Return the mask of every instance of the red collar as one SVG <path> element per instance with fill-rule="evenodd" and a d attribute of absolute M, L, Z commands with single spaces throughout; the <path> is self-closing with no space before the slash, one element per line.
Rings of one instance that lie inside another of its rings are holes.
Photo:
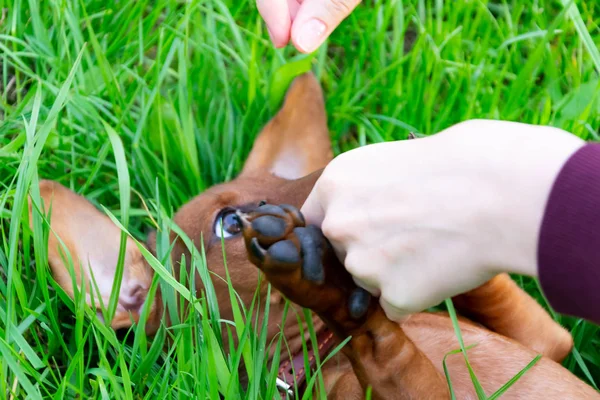
<path fill-rule="evenodd" d="M 291 356 L 292 357 L 281 362 L 278 373 L 277 386 L 281 392 L 287 392 L 289 399 L 294 398 L 295 392 L 294 387 L 298 388 L 298 393 L 301 395 L 304 389 L 306 376 L 304 351 L 301 349 Z M 334 333 L 325 327 L 317 336 L 318 354 L 321 363 L 335 342 Z M 307 355 L 310 369 L 314 372 L 316 365 L 316 361 L 315 352 L 311 341 L 307 343 Z"/>

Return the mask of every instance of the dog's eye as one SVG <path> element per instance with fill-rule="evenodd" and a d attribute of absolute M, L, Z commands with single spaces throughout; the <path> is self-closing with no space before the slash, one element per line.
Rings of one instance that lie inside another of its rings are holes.
<path fill-rule="evenodd" d="M 217 237 L 222 238 L 228 238 L 238 234 L 241 232 L 241 226 L 237 217 L 235 209 L 227 209 L 220 212 L 216 219 L 214 226 L 214 232 Z"/>

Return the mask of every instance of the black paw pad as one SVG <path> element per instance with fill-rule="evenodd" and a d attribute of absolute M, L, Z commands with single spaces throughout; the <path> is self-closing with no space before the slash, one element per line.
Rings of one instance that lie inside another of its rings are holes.
<path fill-rule="evenodd" d="M 371 296 L 369 292 L 361 288 L 357 288 L 351 294 L 348 302 L 348 306 L 351 317 L 355 319 L 358 319 L 365 315 L 368 310 L 370 303 Z"/>
<path fill-rule="evenodd" d="M 317 227 L 310 226 L 305 228 L 301 227 L 293 229 L 300 243 L 303 258 L 302 271 L 303 278 L 318 284 L 324 283 L 325 277 L 324 270 L 321 259 L 322 259 L 322 243 L 323 237 Z"/>
<path fill-rule="evenodd" d="M 300 260 L 300 255 L 298 250 L 292 241 L 288 240 L 277 242 L 270 247 L 269 246 L 268 252 L 273 262 L 284 264 L 297 264 Z"/>
<path fill-rule="evenodd" d="M 282 237 L 285 233 L 286 228 L 286 224 L 284 220 L 280 218 L 269 215 L 265 215 L 257 218 L 252 221 L 251 225 L 254 231 L 265 237 L 270 238 L 278 238 Z"/>
<path fill-rule="evenodd" d="M 273 215 L 277 216 L 286 217 L 286 214 L 284 210 L 280 207 L 275 205 L 268 204 L 264 203 L 266 204 L 260 205 L 256 210 L 255 208 L 254 213 L 262 215 L 262 214 Z"/>

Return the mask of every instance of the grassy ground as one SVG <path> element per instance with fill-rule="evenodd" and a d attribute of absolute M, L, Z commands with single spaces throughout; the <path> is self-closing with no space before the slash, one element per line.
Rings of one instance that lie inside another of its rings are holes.
<path fill-rule="evenodd" d="M 63 398 L 214 398 L 219 392 L 227 397 L 272 398 L 274 383 L 272 372 L 264 360 L 265 337 L 248 330 L 243 317 L 231 331 L 246 338 L 245 344 L 229 353 L 221 351 L 211 296 L 199 298 L 200 311 L 175 329 L 162 332 L 149 351 L 142 331 L 117 336 L 98 321 L 85 318 L 83 305 L 69 301 L 49 277 L 42 238 L 31 235 L 25 211 L 28 188 L 42 177 L 57 180 L 112 212 L 137 237 L 143 239 L 150 224 L 149 212 L 159 221 L 206 187 L 235 176 L 257 132 L 273 113 L 282 90 L 280 67 L 298 55 L 291 49 L 274 51 L 252 2 L 221 0 L 159 1 L 73 0 L 0 0 L 0 277 L 0 398 L 50 397 Z M 567 11 L 568 1 L 401 1 L 367 1 L 340 27 L 314 58 L 313 67 L 325 88 L 332 140 L 336 153 L 370 142 L 404 139 L 410 130 L 428 135 L 466 118 L 497 118 L 558 126 L 589 140 L 598 140 L 600 121 L 599 79 L 600 53 L 599 7 L 595 1 L 579 1 Z M 556 315 L 573 333 L 577 348 L 563 364 L 592 385 L 600 385 L 600 336 L 596 325 Z M 545 305 L 537 283 L 516 278 Z M 240 382 L 237 366 L 253 377 L 247 387 Z M 165 334 L 177 343 L 161 350 Z M 401 170 L 410 174 L 410 164 Z"/>

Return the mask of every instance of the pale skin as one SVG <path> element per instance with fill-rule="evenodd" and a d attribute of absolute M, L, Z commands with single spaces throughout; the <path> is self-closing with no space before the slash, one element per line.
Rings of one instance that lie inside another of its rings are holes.
<path fill-rule="evenodd" d="M 426 139 L 370 145 L 342 154 L 327 166 L 301 210 L 309 222 L 320 226 L 357 284 L 377 296 L 388 318 L 401 322 L 408 315 L 434 306 L 443 300 L 476 288 L 501 273 L 516 273 L 537 277 L 536 248 L 543 211 L 554 180 L 562 165 L 585 142 L 570 133 L 554 128 L 507 122 L 477 120 L 458 124 Z M 276 47 L 285 47 L 290 42 L 300 51 L 306 53 L 316 50 L 361 1 L 357 0 L 257 0 L 257 7 L 267 26 L 271 40 Z"/>
<path fill-rule="evenodd" d="M 537 262 L 536 255 L 539 231 L 545 206 L 554 181 L 562 166 L 585 142 L 568 132 L 556 128 L 489 120 L 475 120 L 461 123 L 426 138 L 370 145 L 347 152 L 334 159 L 325 169 L 301 210 L 308 221 L 321 226 L 325 235 L 332 243 L 338 256 L 358 284 L 376 295 L 389 318 L 400 321 L 409 314 L 422 311 L 446 299 L 475 288 L 499 274 L 507 272 L 537 277 Z"/>
<path fill-rule="evenodd" d="M 259 12 L 264 20 L 272 42 L 278 48 L 284 47 L 291 42 L 300 52 L 307 53 L 315 51 L 337 27 L 355 8 L 361 0 L 257 0 L 257 7 Z"/>

